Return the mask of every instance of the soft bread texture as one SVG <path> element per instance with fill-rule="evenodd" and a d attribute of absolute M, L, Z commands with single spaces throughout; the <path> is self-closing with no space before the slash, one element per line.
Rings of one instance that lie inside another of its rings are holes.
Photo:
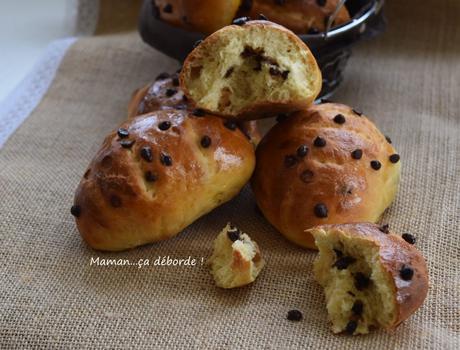
<path fill-rule="evenodd" d="M 241 0 L 152 0 L 156 9 L 156 15 L 163 20 L 175 26 L 184 28 L 191 31 L 206 33 L 211 33 L 231 23 L 237 12 L 241 4 Z"/>
<path fill-rule="evenodd" d="M 400 161 L 397 155 L 397 162 L 392 162 L 389 158 L 397 152 L 372 122 L 364 116 L 345 105 L 327 103 L 314 106 L 290 116 L 273 127 L 260 143 L 256 151 L 257 163 L 251 184 L 259 207 L 269 222 L 291 241 L 301 246 L 314 249 L 315 245 L 312 236 L 305 230 L 314 226 L 324 224 L 336 224 L 352 222 L 377 222 L 386 208 L 392 203 L 397 191 L 400 175 Z M 355 150 L 362 150 L 361 158 L 355 159 L 353 155 Z M 377 160 L 381 167 L 375 171 L 371 162 Z"/>
<path fill-rule="evenodd" d="M 248 1 L 243 1 L 243 3 L 241 15 L 253 18 L 258 18 L 259 14 L 266 16 L 269 20 L 284 26 L 289 29 L 298 34 L 304 34 L 309 33 L 314 34 L 325 31 L 328 19 L 332 15 L 336 8 L 340 0 L 329 0 L 325 1 L 311 0 L 290 0 L 277 2 L 272 0 L 252 0 Z M 351 19 L 345 6 L 340 9 L 334 22 L 333 27 L 346 23 Z"/>
<path fill-rule="evenodd" d="M 384 233 L 378 225 L 367 223 L 319 226 L 309 230 L 314 237 L 319 253 L 314 265 L 315 278 L 324 289 L 329 317 L 332 323 L 333 333 L 366 334 L 372 328 L 380 327 L 391 330 L 405 320 L 421 306 L 427 295 L 429 284 L 426 263 L 421 253 L 412 245 L 393 233 Z M 412 270 L 413 276 L 400 273 L 404 269 Z"/>
<path fill-rule="evenodd" d="M 164 110 L 136 117 L 122 124 L 119 129 L 109 135 L 88 168 L 76 191 L 73 210 L 78 228 L 83 238 L 92 248 L 111 251 L 123 250 L 173 237 L 198 218 L 237 195 L 250 178 L 255 164 L 254 148 L 240 130 L 226 127 L 223 120 L 214 116 L 194 117 L 186 111 Z M 119 136 L 120 130 L 129 132 L 125 137 Z M 208 143 L 202 142 L 206 135 Z M 170 123 L 169 127 L 165 128 L 165 123 Z"/>
<path fill-rule="evenodd" d="M 159 110 L 177 109 L 181 110 L 188 109 L 193 113 L 193 106 L 189 104 L 181 89 L 178 85 L 179 78 L 177 73 L 173 74 L 161 73 L 155 82 L 135 91 L 129 104 L 128 109 L 128 118 L 132 118 L 136 116 Z M 237 124 L 240 129 L 249 139 L 256 146 L 261 139 L 261 135 L 257 125 L 257 121 L 238 121 Z"/>
<path fill-rule="evenodd" d="M 253 282 L 258 276 L 265 264 L 257 244 L 246 233 L 242 233 L 239 229 L 229 224 L 228 224 L 215 239 L 213 253 L 208 262 L 211 268 L 211 271 L 217 286 L 223 288 L 232 288 L 244 286 Z"/>
<path fill-rule="evenodd" d="M 180 77 L 180 82 L 185 94 L 196 106 L 214 114 L 230 118 L 253 119 L 268 117 L 278 113 L 288 113 L 308 107 L 320 93 L 322 82 L 321 74 L 315 59 L 309 49 L 295 34 L 283 27 L 267 21 L 250 21 L 243 25 L 234 25 L 228 26 L 212 34 L 193 50 L 186 59 Z"/>

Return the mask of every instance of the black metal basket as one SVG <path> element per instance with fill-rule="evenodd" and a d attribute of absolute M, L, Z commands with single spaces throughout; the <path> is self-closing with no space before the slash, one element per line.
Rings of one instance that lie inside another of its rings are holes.
<path fill-rule="evenodd" d="M 317 34 L 304 34 L 298 35 L 309 47 L 315 56 L 323 75 L 323 86 L 320 97 L 325 98 L 330 97 L 343 79 L 343 73 L 351 52 L 352 46 L 362 39 L 369 39 L 384 31 L 385 27 L 385 21 L 382 10 L 384 0 L 341 0 L 334 14 L 329 17 L 328 26 L 325 32 Z M 205 35 L 201 33 L 192 32 L 171 25 L 156 17 L 152 0 L 144 0 L 140 18 L 139 27 L 140 35 L 145 42 L 165 54 L 182 62 L 193 48 L 196 41 L 204 39 Z M 331 29 L 335 16 L 344 4 L 351 15 L 351 20 L 345 24 Z"/>

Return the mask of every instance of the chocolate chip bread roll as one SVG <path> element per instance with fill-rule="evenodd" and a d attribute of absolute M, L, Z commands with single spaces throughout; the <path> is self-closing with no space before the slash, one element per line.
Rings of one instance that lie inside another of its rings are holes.
<path fill-rule="evenodd" d="M 205 110 L 212 114 L 229 118 L 250 120 L 272 116 L 277 113 L 288 113 L 308 107 L 317 97 L 321 89 L 322 81 L 321 74 L 315 59 L 309 49 L 294 33 L 283 27 L 267 21 L 247 21 L 238 18 L 235 25 L 228 26 L 210 35 L 189 54 L 185 61 L 180 77 L 180 84 L 187 98 L 197 107 Z"/>
<path fill-rule="evenodd" d="M 326 103 L 314 106 L 288 117 L 273 127 L 260 143 L 256 151 L 257 163 L 252 182 L 252 186 L 258 205 L 268 221 L 292 242 L 307 248 L 315 248 L 313 237 L 305 230 L 317 225 L 356 222 L 377 222 L 386 208 L 392 203 L 397 191 L 400 175 L 400 157 L 388 140 L 367 117 L 358 111 L 341 104 Z"/>
<path fill-rule="evenodd" d="M 204 33 L 211 33 L 231 23 L 237 12 L 242 0 L 151 0 L 153 3 L 155 16 L 175 26 L 184 28 L 193 31 Z"/>
<path fill-rule="evenodd" d="M 179 78 L 177 73 L 174 74 L 162 73 L 156 78 L 155 82 L 135 91 L 128 107 L 128 117 L 131 118 L 140 115 L 158 110 L 169 109 L 177 109 L 182 110 L 187 109 L 196 114 L 204 114 L 204 111 L 196 110 L 193 106 L 189 104 L 187 99 L 179 86 Z M 251 141 L 256 146 L 262 137 L 258 129 L 257 121 L 237 121 L 237 124 L 240 129 Z"/>
<path fill-rule="evenodd" d="M 78 229 L 86 242 L 94 249 L 113 251 L 123 250 L 172 237 L 203 215 L 235 196 L 248 181 L 253 171 L 255 162 L 254 147 L 237 127 L 235 123 L 211 116 L 196 116 L 184 110 L 162 110 L 130 119 L 109 135 L 88 168 L 78 187 L 71 212 L 75 217 Z"/>
<path fill-rule="evenodd" d="M 335 334 L 343 332 L 353 335 L 369 333 L 370 328 L 381 327 L 387 329 L 393 329 L 415 312 L 422 304 L 426 297 L 429 284 L 426 263 L 421 253 L 411 244 L 399 236 L 388 231 L 387 227 L 383 228 L 371 223 L 358 223 L 352 224 L 319 226 L 307 231 L 314 237 L 319 253 L 314 265 L 315 278 L 324 289 L 329 317 L 332 323 L 332 329 Z"/>
<path fill-rule="evenodd" d="M 256 18 L 261 14 L 269 18 L 269 20 L 284 26 L 289 29 L 298 34 L 315 34 L 325 31 L 329 17 L 333 14 L 340 0 L 243 0 L 242 3 L 240 15 Z M 337 26 L 345 23 L 349 21 L 350 17 L 344 5 L 339 11 L 332 26 Z"/>

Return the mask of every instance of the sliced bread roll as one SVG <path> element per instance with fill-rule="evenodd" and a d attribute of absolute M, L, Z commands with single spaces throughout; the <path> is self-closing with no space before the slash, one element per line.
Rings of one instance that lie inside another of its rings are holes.
<path fill-rule="evenodd" d="M 266 21 L 247 21 L 240 19 L 234 22 L 242 25 L 227 26 L 211 35 L 195 48 L 186 59 L 180 77 L 180 82 L 186 97 L 198 107 L 213 114 L 231 118 L 254 119 L 272 116 L 278 113 L 289 113 L 309 106 L 320 93 L 322 82 L 321 73 L 314 57 L 307 46 L 291 31 L 279 25 Z"/>
<path fill-rule="evenodd" d="M 357 223 L 353 224 L 331 225 L 318 226 L 307 231 L 314 236 L 319 255 L 314 266 L 315 278 L 324 289 L 329 317 L 332 323 L 332 329 L 335 334 L 343 332 L 353 335 L 368 333 L 371 328 L 381 327 L 387 329 L 393 329 L 415 312 L 422 304 L 428 292 L 428 277 L 426 263 L 421 253 L 411 244 L 399 236 L 389 232 L 387 226 L 382 227 L 369 223 Z"/>

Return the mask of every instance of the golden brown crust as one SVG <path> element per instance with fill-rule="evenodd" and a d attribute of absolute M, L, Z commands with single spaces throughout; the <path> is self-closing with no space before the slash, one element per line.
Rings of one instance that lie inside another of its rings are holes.
<path fill-rule="evenodd" d="M 228 114 L 220 110 L 214 110 L 206 109 L 204 105 L 199 107 L 205 109 L 208 113 L 221 116 L 227 118 L 245 120 L 252 120 L 271 117 L 280 113 L 289 113 L 306 108 L 312 104 L 321 91 L 322 83 L 322 79 L 321 72 L 313 55 L 307 45 L 296 35 L 291 31 L 282 26 L 275 23 L 263 20 L 254 20 L 246 22 L 243 26 L 231 25 L 223 28 L 207 37 L 204 41 L 189 54 L 184 62 L 180 77 L 180 86 L 189 100 L 196 105 L 198 105 L 193 98 L 188 86 L 188 80 L 191 76 L 196 62 L 201 62 L 205 53 L 214 52 L 213 50 L 221 39 L 235 30 L 250 30 L 255 27 L 260 28 L 265 30 L 274 29 L 281 31 L 286 34 L 286 39 L 302 50 L 306 54 L 299 57 L 298 63 L 301 63 L 307 67 L 311 73 L 312 84 L 311 89 L 311 95 L 302 99 L 281 101 L 268 101 L 261 103 L 255 102 L 248 106 L 236 115 Z"/>
<path fill-rule="evenodd" d="M 329 16 L 332 15 L 339 1 L 335 0 L 320 1 L 314 0 L 289 0 L 276 2 L 272 0 L 255 0 L 251 1 L 246 1 L 247 5 L 242 7 L 241 15 L 256 18 L 261 14 L 267 17 L 269 20 L 284 26 L 289 29 L 298 34 L 313 33 L 321 32 L 325 31 Z M 342 7 L 337 16 L 333 26 L 337 26 L 345 23 L 349 21 L 350 17 L 346 8 Z"/>
<path fill-rule="evenodd" d="M 389 275 L 394 286 L 397 316 L 392 324 L 387 327 L 391 329 L 397 326 L 415 312 L 423 303 L 427 295 L 429 286 L 427 266 L 421 252 L 398 235 L 391 232 L 387 234 L 381 231 L 379 226 L 371 223 L 356 223 L 352 224 L 330 225 L 323 225 L 313 228 L 312 231 L 319 229 L 332 232 L 337 231 L 349 236 L 361 237 L 374 243 L 379 249 L 380 262 Z M 408 267 L 414 270 L 413 277 L 409 280 L 405 280 L 401 278 L 401 271 L 404 267 Z"/>
<path fill-rule="evenodd" d="M 91 163 L 76 192 L 75 203 L 80 212 L 76 219 L 78 228 L 82 236 L 91 247 L 102 250 L 122 250 L 172 237 L 199 217 L 235 196 L 248 180 L 253 170 L 255 160 L 253 147 L 238 129 L 232 130 L 225 126 L 222 119 L 213 116 L 195 117 L 185 111 L 171 110 L 163 110 L 131 119 L 119 126 L 129 131 L 128 137 L 120 138 L 115 130 L 105 140 L 101 148 Z M 171 122 L 170 128 L 160 130 L 160 122 Z M 204 136 L 209 137 L 210 143 L 206 148 L 201 142 Z M 134 141 L 131 147 L 123 147 L 123 143 Z M 151 157 L 145 152 L 144 148 L 150 149 Z"/>
<path fill-rule="evenodd" d="M 159 110 L 177 109 L 182 110 L 186 109 L 192 112 L 194 107 L 187 100 L 178 84 L 178 73 L 170 75 L 163 72 L 160 77 L 153 83 L 136 90 L 133 94 L 128 107 L 128 118 L 132 118 L 136 116 L 153 112 Z M 254 145 L 258 144 L 262 137 L 257 125 L 257 121 L 237 121 L 238 127 Z"/>
<path fill-rule="evenodd" d="M 258 205 L 265 216 L 282 234 L 295 243 L 305 247 L 315 249 L 313 238 L 304 230 L 316 225 L 366 221 L 375 223 L 392 201 L 397 190 L 400 171 L 400 162 L 392 163 L 388 157 L 396 152 L 377 128 L 364 116 L 358 116 L 350 107 L 339 104 L 322 104 L 294 114 L 273 127 L 260 143 L 256 151 L 257 163 L 251 183 Z M 317 214 L 323 208 L 315 209 L 318 204 L 324 204 L 327 210 L 327 218 Z M 324 147 L 315 146 L 315 140 L 318 136 L 327 142 Z M 369 163 L 373 160 L 378 160 L 381 164 L 381 168 L 375 171 Z M 362 150 L 362 159 L 353 159 L 352 152 L 358 149 Z M 297 151 L 304 144 L 308 150 L 305 156 L 298 156 Z M 334 118 L 341 114 L 346 121 L 342 124 L 335 123 Z"/>
<path fill-rule="evenodd" d="M 205 33 L 211 33 L 231 23 L 235 17 L 240 5 L 241 0 L 154 0 L 154 4 L 156 4 L 159 17 L 163 20 L 175 26 L 184 28 L 193 31 Z"/>

